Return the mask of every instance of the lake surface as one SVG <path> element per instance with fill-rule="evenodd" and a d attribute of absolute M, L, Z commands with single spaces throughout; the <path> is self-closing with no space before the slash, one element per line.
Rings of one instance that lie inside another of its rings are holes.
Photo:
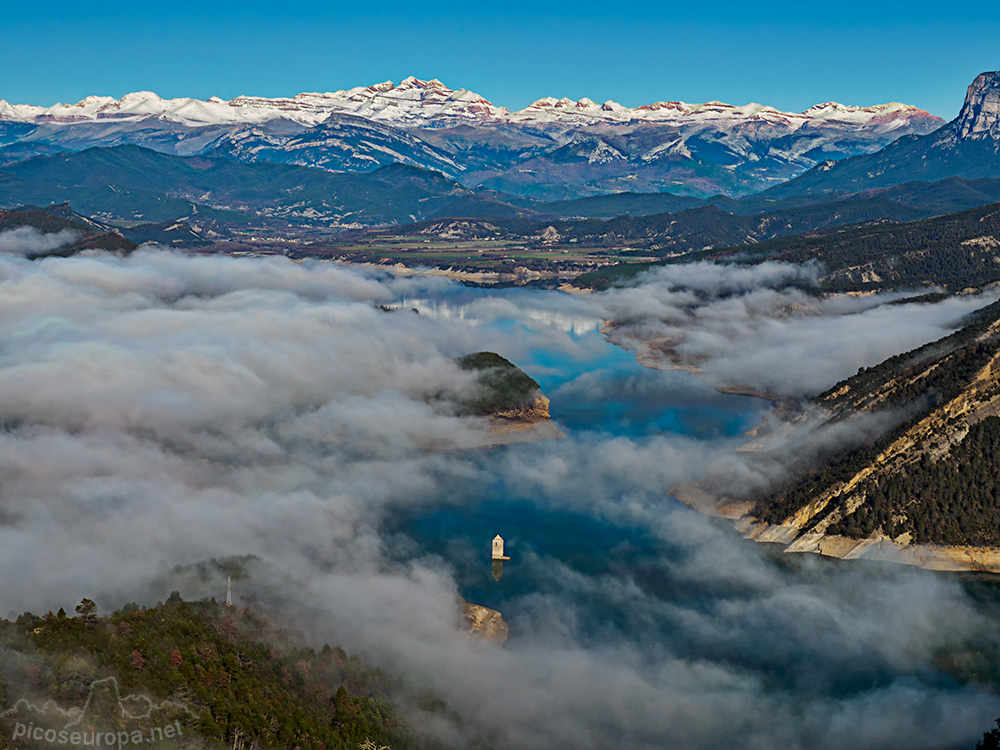
<path fill-rule="evenodd" d="M 910 727 L 926 748 L 941 747 L 937 739 L 965 737 L 957 746 L 972 746 L 994 718 L 992 691 L 1000 684 L 1000 639 L 993 624 L 1000 616 L 1000 587 L 994 577 L 945 575 L 902 566 L 782 554 L 781 547 L 745 541 L 728 521 L 703 517 L 667 495 L 675 482 L 696 480 L 712 459 L 731 460 L 744 435 L 770 411 L 771 404 L 758 398 L 720 393 L 693 373 L 642 368 L 632 353 L 605 342 L 598 319 L 553 313 L 556 292 L 516 290 L 464 290 L 445 299 L 404 301 L 424 314 L 453 318 L 481 328 L 484 341 L 522 343 L 503 353 L 535 378 L 551 401 L 551 416 L 566 438 L 462 453 L 469 472 L 456 472 L 440 502 L 390 519 L 384 535 L 400 563 L 418 559 L 445 567 L 467 600 L 500 610 L 511 629 L 506 649 L 535 647 L 625 654 L 635 674 L 647 680 L 680 664 L 702 665 L 708 685 L 721 674 L 725 689 L 735 686 L 791 715 L 834 714 L 846 705 L 881 704 L 854 726 L 861 746 L 880 747 L 881 724 Z M 950 720 L 933 716 L 948 705 L 975 706 L 974 717 L 938 734 Z M 503 535 L 509 557 L 497 579 L 489 554 L 494 535 Z M 921 696 L 919 708 L 907 696 Z"/>
<path fill-rule="evenodd" d="M 670 575 L 669 562 L 678 553 L 641 525 L 628 525 L 566 507 L 565 499 L 537 494 L 525 496 L 503 469 L 520 456 L 549 450 L 583 452 L 600 450 L 600 442 L 619 437 L 642 444 L 659 436 L 676 436 L 700 441 L 726 451 L 735 448 L 772 407 L 769 402 L 753 397 L 720 393 L 694 374 L 681 371 L 657 371 L 641 366 L 633 353 L 607 342 L 599 330 L 601 319 L 548 314 L 540 302 L 563 293 L 553 291 L 468 289 L 447 300 L 403 300 L 402 305 L 417 308 L 422 314 L 461 319 L 522 340 L 530 330 L 550 325 L 581 345 L 574 352 L 556 351 L 548 347 L 532 348 L 514 362 L 533 377 L 550 400 L 550 417 L 567 436 L 557 441 L 511 445 L 486 450 L 477 458 L 492 481 L 487 486 L 477 481 L 452 486 L 461 503 L 445 502 L 442 506 L 397 519 L 397 530 L 420 544 L 419 554 L 438 555 L 454 570 L 462 595 L 471 601 L 501 610 L 516 639 L 522 608 L 531 606 L 531 594 L 566 594 L 565 577 L 610 577 L 639 584 L 653 594 L 675 600 L 686 593 Z M 582 633 L 597 636 L 610 626 L 627 633 L 634 630 L 625 611 L 608 597 L 576 602 L 585 619 L 577 624 Z M 490 317 L 488 322 L 476 317 L 476 303 L 497 297 L 515 302 L 519 317 Z M 498 581 L 490 557 L 490 541 L 498 533 L 504 537 L 508 560 Z M 668 496 L 664 485 L 659 501 L 677 511 L 694 513 Z M 687 592 L 694 597 L 704 596 L 704 590 Z"/>

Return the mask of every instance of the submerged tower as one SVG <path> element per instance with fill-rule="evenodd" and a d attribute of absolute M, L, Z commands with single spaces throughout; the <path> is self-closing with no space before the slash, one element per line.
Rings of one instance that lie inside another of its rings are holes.
<path fill-rule="evenodd" d="M 511 559 L 504 555 L 504 542 L 502 536 L 498 535 L 492 540 L 492 573 L 494 580 L 499 581 L 503 574 L 503 561 Z"/>
<path fill-rule="evenodd" d="M 511 559 L 504 555 L 504 541 L 500 535 L 497 535 L 492 542 L 492 559 L 502 561 Z"/>

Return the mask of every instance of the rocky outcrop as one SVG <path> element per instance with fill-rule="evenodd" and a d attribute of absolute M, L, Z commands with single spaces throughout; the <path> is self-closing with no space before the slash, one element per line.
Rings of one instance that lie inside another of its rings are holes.
<path fill-rule="evenodd" d="M 565 437 L 550 419 L 548 398 L 540 393 L 532 405 L 521 409 L 498 413 L 488 418 L 490 438 L 490 445 L 497 445 Z"/>
<path fill-rule="evenodd" d="M 549 409 L 550 401 L 548 398 L 539 392 L 533 402 L 527 405 L 513 409 L 504 411 L 499 411 L 493 414 L 491 418 L 502 420 L 521 422 L 532 424 L 550 419 Z"/>
<path fill-rule="evenodd" d="M 956 137 L 961 140 L 972 139 L 1000 139 L 1000 72 L 986 72 L 979 75 L 969 87 L 963 107 L 957 119 L 952 125 Z"/>
<path fill-rule="evenodd" d="M 520 442 L 530 442 L 538 440 L 560 438 L 565 436 L 550 419 L 548 398 L 539 393 L 532 405 L 511 411 L 497 413 L 488 418 L 492 445 L 510 444 Z"/>
<path fill-rule="evenodd" d="M 471 603 L 460 597 L 460 611 L 462 628 L 469 639 L 494 642 L 501 646 L 508 637 L 509 630 L 508 626 L 503 620 L 500 612 L 483 606 Z"/>

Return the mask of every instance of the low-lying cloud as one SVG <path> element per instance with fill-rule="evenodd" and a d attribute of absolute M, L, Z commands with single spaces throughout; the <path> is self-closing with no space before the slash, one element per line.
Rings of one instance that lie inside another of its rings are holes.
<path fill-rule="evenodd" d="M 630 437 L 581 428 L 566 438 L 491 452 L 428 450 L 428 445 L 480 431 L 478 421 L 459 417 L 447 405 L 471 386 L 450 358 L 476 350 L 495 350 L 519 364 L 541 349 L 584 363 L 605 345 L 593 332 L 593 322 L 613 315 L 632 321 L 630 333 L 678 334 L 719 378 L 763 350 L 775 355 L 816 335 L 816 321 L 824 321 L 833 364 L 785 362 L 787 388 L 800 389 L 851 374 L 850 339 L 866 335 L 867 325 L 844 335 L 837 326 L 877 312 L 879 301 L 818 301 L 796 287 L 813 272 L 772 266 L 719 279 L 718 271 L 698 265 L 630 291 L 583 299 L 554 293 L 513 298 L 501 293 L 467 301 L 468 292 L 441 279 L 399 279 L 331 264 L 295 264 L 284 259 L 232 259 L 143 250 L 126 259 L 107 256 L 36 261 L 0 256 L 0 567 L 5 571 L 0 613 L 68 607 L 90 595 L 106 610 L 127 601 L 164 599 L 172 568 L 218 557 L 255 555 L 255 578 L 237 591 L 281 602 L 296 625 L 433 689 L 463 716 L 466 729 L 429 722 L 426 727 L 464 744 L 464 730 L 509 749 L 566 747 L 929 748 L 973 741 L 998 712 L 990 695 L 941 676 L 941 655 L 999 649 L 991 612 L 976 604 L 956 581 L 913 570 L 782 559 L 670 500 L 666 488 L 707 474 L 745 471 L 769 482 L 773 471 L 731 453 L 736 440 L 667 433 Z M 465 508 L 508 497 L 522 498 L 533 511 L 588 519 L 624 538 L 611 552 L 636 565 L 590 564 L 528 544 L 518 551 L 529 588 L 505 601 L 514 636 L 503 649 L 467 641 L 457 632 L 456 596 L 462 594 L 456 560 L 398 524 L 400 518 L 439 508 Z M 972 302 L 865 318 L 892 327 L 900 316 L 916 344 L 935 337 Z M 562 395 L 580 402 L 602 398 L 600 383 L 582 374 Z M 864 358 L 908 346 L 900 330 L 872 337 Z M 656 398 L 657 386 L 644 375 L 623 381 L 622 390 L 639 400 Z M 671 387 L 707 400 L 704 387 L 674 375 Z M 377 308 L 423 299 L 422 314 Z M 797 304 L 797 309 L 772 328 L 773 313 Z"/>
<path fill-rule="evenodd" d="M 15 255 L 31 256 L 52 251 L 75 241 L 79 238 L 79 233 L 68 229 L 53 233 L 43 233 L 33 227 L 26 226 L 0 232 L 0 253 Z"/>
<path fill-rule="evenodd" d="M 818 266 L 768 262 L 754 267 L 725 266 L 707 263 L 662 267 L 645 275 L 637 286 L 610 292 L 600 298 L 610 319 L 618 326 L 611 337 L 623 345 L 635 347 L 654 341 L 684 363 L 699 367 L 718 384 L 744 386 L 785 397 L 818 394 L 856 371 L 955 331 L 964 316 L 997 298 L 997 293 L 952 297 L 935 304 L 886 305 L 906 295 L 899 293 L 890 294 L 817 296 L 810 288 L 819 274 Z"/>

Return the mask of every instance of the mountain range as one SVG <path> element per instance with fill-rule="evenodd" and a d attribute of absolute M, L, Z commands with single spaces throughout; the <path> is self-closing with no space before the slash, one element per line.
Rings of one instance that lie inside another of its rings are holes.
<path fill-rule="evenodd" d="M 332 171 L 366 171 L 395 162 L 439 171 L 468 187 L 493 189 L 524 197 L 557 200 L 625 191 L 654 192 L 669 190 L 695 195 L 743 195 L 783 182 L 826 160 L 874 152 L 905 135 L 923 135 L 938 129 L 943 121 L 916 107 L 895 103 L 863 108 L 826 102 L 795 114 L 756 104 L 662 102 L 631 108 L 613 102 L 544 98 L 515 113 L 472 92 L 410 77 L 397 84 L 388 82 L 329 93 L 307 93 L 288 98 L 239 97 L 229 100 L 163 99 L 150 92 L 135 92 L 120 98 L 89 96 L 75 104 L 46 107 L 0 103 L 0 164 L 98 146 L 138 145 L 177 156 L 217 156 L 244 161 L 266 161 L 317 167 Z"/>
<path fill-rule="evenodd" d="M 499 169 L 516 154 L 532 154 L 532 139 L 570 139 L 559 147 L 521 163 L 537 165 L 521 178 L 557 181 L 586 176 L 578 158 L 583 140 L 604 132 L 655 148 L 665 120 L 729 124 L 729 137 L 754 123 L 760 133 L 789 120 L 770 108 L 676 105 L 628 110 L 617 105 L 544 100 L 513 114 L 472 94 L 417 79 L 325 95 L 305 95 L 291 99 L 165 100 L 149 95 L 87 99 L 77 105 L 46 108 L 0 106 L 0 130 L 9 142 L 0 152 L 0 207 L 63 204 L 135 243 L 151 241 L 193 247 L 225 242 L 320 243 L 309 252 L 369 253 L 410 263 L 436 262 L 414 243 L 485 241 L 520 247 L 524 259 L 562 247 L 585 263 L 614 256 L 631 261 L 717 252 L 719 248 L 754 244 L 753 254 L 786 254 L 799 247 L 831 247 L 852 227 L 905 223 L 983 206 L 1000 200 L 1000 73 L 984 73 L 974 80 L 958 118 L 925 135 L 904 135 L 878 151 L 823 163 L 776 187 L 742 197 L 631 191 L 547 202 L 468 181 L 473 167 L 503 182 Z M 828 104 L 797 116 L 796 133 L 843 121 L 848 108 Z M 868 135 L 910 109 L 891 106 L 880 114 L 853 109 L 847 114 Z M 621 161 L 595 159 L 587 169 L 615 172 Z M 605 155 L 614 138 L 605 134 L 594 148 Z M 677 156 L 671 168 L 690 169 L 693 159 Z M 86 146 L 94 138 L 114 145 Z"/>
<path fill-rule="evenodd" d="M 809 193 L 844 192 L 887 187 L 914 180 L 933 181 L 955 176 L 976 178 L 1000 176 L 1000 71 L 979 74 L 968 88 L 966 98 L 958 117 L 943 127 L 929 134 L 904 136 L 876 153 L 856 156 L 839 161 L 824 161 L 803 175 L 768 191 L 768 196 L 779 197 Z"/>

